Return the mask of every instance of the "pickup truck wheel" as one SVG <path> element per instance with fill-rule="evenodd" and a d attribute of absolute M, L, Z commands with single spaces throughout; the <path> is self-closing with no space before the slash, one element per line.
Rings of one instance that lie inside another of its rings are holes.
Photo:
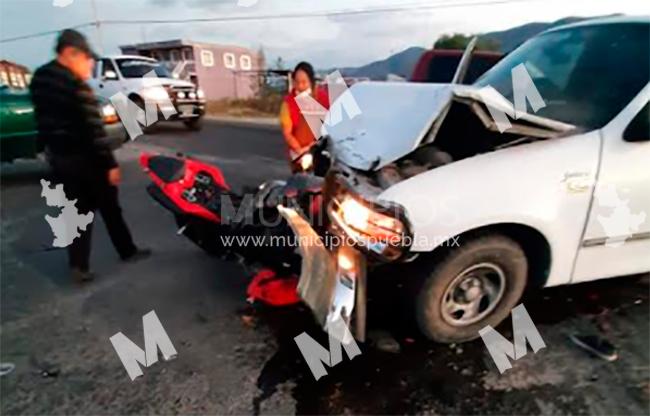
<path fill-rule="evenodd" d="M 425 280 L 417 296 L 416 308 L 416 318 L 421 331 L 428 337 L 436 341 L 449 343 L 468 341 L 479 337 L 478 331 L 487 325 L 496 326 L 505 319 L 519 300 L 526 285 L 528 266 L 526 256 L 519 244 L 506 236 L 498 235 L 489 235 L 465 242 L 460 248 L 452 250 L 431 272 L 430 263 L 427 273 L 427 264 L 420 264 L 421 270 L 425 271 Z"/>
<path fill-rule="evenodd" d="M 190 130 L 195 131 L 200 131 L 202 128 L 202 117 L 198 117 L 196 118 L 195 118 L 184 121 L 185 126 Z"/>

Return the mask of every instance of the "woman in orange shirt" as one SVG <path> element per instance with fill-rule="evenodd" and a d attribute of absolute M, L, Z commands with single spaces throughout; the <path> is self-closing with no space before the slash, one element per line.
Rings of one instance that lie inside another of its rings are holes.
<path fill-rule="evenodd" d="M 280 121 L 283 133 L 288 149 L 288 155 L 293 172 L 297 170 L 297 158 L 308 150 L 317 139 L 312 132 L 305 117 L 314 115 L 307 115 L 305 109 L 305 104 L 298 105 L 295 97 L 310 95 L 320 106 L 313 107 L 320 107 L 329 108 L 329 100 L 325 89 L 317 87 L 315 80 L 315 73 L 312 65 L 306 62 L 300 62 L 295 68 L 292 73 L 293 87 L 289 94 L 285 97 L 281 107 L 280 116 Z"/>

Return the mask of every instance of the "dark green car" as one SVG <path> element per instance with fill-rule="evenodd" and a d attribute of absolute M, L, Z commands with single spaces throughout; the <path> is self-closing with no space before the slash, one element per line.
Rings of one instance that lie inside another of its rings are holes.
<path fill-rule="evenodd" d="M 9 88 L 5 85 L 0 85 L 0 162 L 11 162 L 16 159 L 23 158 L 36 158 L 37 154 L 43 151 L 43 147 L 38 143 L 36 126 L 33 105 L 28 91 Z M 113 150 L 119 147 L 128 139 L 125 130 L 117 115 L 115 110 L 108 100 L 99 97 L 107 135 L 106 139 Z"/>
<path fill-rule="evenodd" d="M 38 145 L 37 138 L 36 124 L 34 118 L 34 111 L 30 96 L 27 90 L 19 90 L 10 88 L 5 85 L 0 85 L 0 158 L 2 162 L 10 162 L 18 158 L 35 158 L 36 154 L 42 151 L 42 147 Z"/>

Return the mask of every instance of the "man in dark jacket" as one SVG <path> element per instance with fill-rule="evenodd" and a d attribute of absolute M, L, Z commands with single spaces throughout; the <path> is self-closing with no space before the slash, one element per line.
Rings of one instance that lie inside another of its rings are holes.
<path fill-rule="evenodd" d="M 134 261 L 150 256 L 150 250 L 138 249 L 133 242 L 131 235 L 122 215 L 119 203 L 117 186 L 120 181 L 120 170 L 110 148 L 102 138 L 106 136 L 98 102 L 92 90 L 86 82 L 91 76 L 96 57 L 82 34 L 73 30 L 65 30 L 59 35 L 56 48 L 57 58 L 38 69 L 34 74 L 30 87 L 40 139 L 45 146 L 46 153 L 56 182 L 62 183 L 68 200 L 77 199 L 77 207 L 80 213 L 98 210 L 101 214 L 112 242 L 121 258 L 126 261 Z M 74 281 L 92 281 L 93 275 L 89 270 L 92 223 L 68 246 L 69 261 Z"/>

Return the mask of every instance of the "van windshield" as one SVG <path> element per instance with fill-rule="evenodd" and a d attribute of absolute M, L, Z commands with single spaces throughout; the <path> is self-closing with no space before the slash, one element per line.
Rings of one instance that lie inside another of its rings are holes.
<path fill-rule="evenodd" d="M 511 70 L 523 62 L 546 105 L 534 114 L 590 129 L 601 128 L 620 112 L 631 99 L 648 83 L 650 76 L 650 25 L 643 23 L 613 23 L 588 26 L 580 26 L 546 33 L 528 41 L 507 56 L 479 79 L 474 85 L 480 87 L 491 86 L 510 101 L 514 102 Z M 630 69 L 623 74 L 621 70 L 626 68 Z M 528 104 L 528 113 L 533 113 Z"/>
<path fill-rule="evenodd" d="M 171 78 L 172 76 L 168 69 L 163 66 L 158 62 L 140 59 L 115 59 L 120 72 L 124 78 L 140 78 L 152 71 L 154 71 L 157 77 L 166 78 Z"/>

